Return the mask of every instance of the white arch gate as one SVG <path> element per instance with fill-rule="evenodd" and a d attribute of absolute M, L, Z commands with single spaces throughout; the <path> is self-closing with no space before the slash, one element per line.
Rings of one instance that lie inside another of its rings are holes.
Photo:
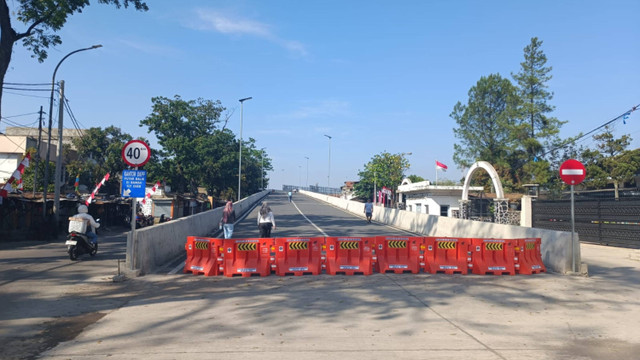
<path fill-rule="evenodd" d="M 484 169 L 489 174 L 496 192 L 496 199 L 494 199 L 494 215 L 496 223 L 504 224 L 508 224 L 508 199 L 505 198 L 502 186 L 498 175 L 494 167 L 489 163 L 485 161 L 478 161 L 472 165 L 466 175 L 463 190 L 462 197 L 460 201 L 460 218 L 466 219 L 470 219 L 470 202 L 468 198 L 469 189 L 472 176 L 478 169 Z"/>

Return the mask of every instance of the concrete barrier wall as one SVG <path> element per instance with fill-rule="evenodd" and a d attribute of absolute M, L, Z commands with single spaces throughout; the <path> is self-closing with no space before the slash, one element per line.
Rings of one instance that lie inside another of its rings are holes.
<path fill-rule="evenodd" d="M 156 268 L 173 260 L 185 251 L 186 236 L 206 236 L 217 230 L 222 214 L 223 208 L 221 207 L 149 227 L 136 230 L 132 245 L 133 249 L 133 270 L 139 270 L 140 274 L 150 273 Z M 234 203 L 234 209 L 238 218 L 267 195 L 269 191 L 264 191 L 250 196 Z"/>
<path fill-rule="evenodd" d="M 571 233 L 517 226 L 489 223 L 423 214 L 388 208 L 374 206 L 373 220 L 426 236 L 460 237 L 469 238 L 499 238 L 506 239 L 529 238 L 541 238 L 542 243 L 541 248 L 543 262 L 549 271 L 565 274 L 572 271 Z M 326 202 L 334 206 L 360 216 L 364 217 L 364 203 L 352 201 L 306 191 L 299 191 L 308 196 Z M 579 246 L 576 245 L 576 266 L 580 267 L 580 257 Z M 576 244 L 580 243 L 576 233 Z"/>

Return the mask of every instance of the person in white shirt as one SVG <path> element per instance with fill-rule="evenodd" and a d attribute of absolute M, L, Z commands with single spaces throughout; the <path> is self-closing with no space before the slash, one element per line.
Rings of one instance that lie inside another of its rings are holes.
<path fill-rule="evenodd" d="M 257 220 L 258 226 L 260 230 L 260 238 L 271 238 L 271 230 L 276 228 L 275 220 L 272 212 L 267 202 L 263 202 L 260 210 L 258 216 Z"/>
<path fill-rule="evenodd" d="M 80 205 L 78 208 L 78 214 L 74 215 L 74 217 L 83 219 L 88 220 L 92 230 L 87 230 L 86 233 L 92 243 L 97 243 L 97 238 L 96 229 L 100 227 L 100 224 L 96 222 L 92 216 L 88 213 L 88 209 L 86 205 Z"/>

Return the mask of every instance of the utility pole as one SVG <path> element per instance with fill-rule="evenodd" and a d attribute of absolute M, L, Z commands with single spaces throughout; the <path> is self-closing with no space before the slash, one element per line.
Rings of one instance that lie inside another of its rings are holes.
<path fill-rule="evenodd" d="M 58 135 L 58 150 L 54 182 L 54 206 L 53 208 L 55 224 L 54 226 L 57 232 L 59 221 L 60 192 L 62 164 L 63 140 L 63 124 L 64 102 L 64 80 L 60 80 L 59 93 L 59 112 Z"/>
<path fill-rule="evenodd" d="M 42 130 L 43 112 L 43 108 L 42 106 L 40 107 L 39 116 L 38 138 L 37 145 L 37 149 L 35 157 L 34 177 L 33 180 L 33 189 L 32 194 L 35 199 L 35 194 L 37 185 L 38 163 L 39 163 L 40 155 L 39 157 L 40 152 L 42 136 Z"/>

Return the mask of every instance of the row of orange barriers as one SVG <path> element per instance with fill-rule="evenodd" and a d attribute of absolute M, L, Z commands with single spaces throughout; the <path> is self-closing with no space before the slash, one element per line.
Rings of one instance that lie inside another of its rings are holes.
<path fill-rule="evenodd" d="M 547 271 L 541 259 L 541 238 L 510 239 L 382 236 L 374 237 L 333 237 L 222 239 L 191 236 L 187 238 L 185 249 L 187 253 L 184 272 L 209 276 L 222 275 L 229 276 L 267 276 L 273 273 L 282 276 L 318 275 L 324 272 L 331 275 L 369 275 L 373 273 L 418 273 L 422 271 L 428 273 L 498 275 L 535 274 Z"/>

